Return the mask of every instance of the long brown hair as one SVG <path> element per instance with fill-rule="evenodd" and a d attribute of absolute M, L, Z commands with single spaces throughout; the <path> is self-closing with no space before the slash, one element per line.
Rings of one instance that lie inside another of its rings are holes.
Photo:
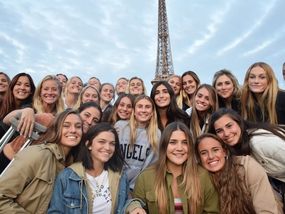
<path fill-rule="evenodd" d="M 202 201 L 201 188 L 198 172 L 198 166 L 195 160 L 194 155 L 193 143 L 191 135 L 188 127 L 184 123 L 180 122 L 172 122 L 165 128 L 162 134 L 160 142 L 159 155 L 159 159 L 155 166 L 156 172 L 156 176 L 154 188 L 155 188 L 155 194 L 159 209 L 159 213 L 169 213 L 168 206 L 168 201 L 169 201 L 167 193 L 166 175 L 167 167 L 166 169 L 167 158 L 166 153 L 167 149 L 172 133 L 177 130 L 180 130 L 185 133 L 188 145 L 188 151 L 189 155 L 188 160 L 184 162 L 182 168 L 182 172 L 183 180 L 181 184 L 184 188 L 184 193 L 187 197 L 188 206 L 190 210 L 189 213 L 191 214 L 195 214 Z"/>
<path fill-rule="evenodd" d="M 35 92 L 35 86 L 32 78 L 29 74 L 25 73 L 18 73 L 18 74 L 14 76 L 9 85 L 8 89 L 5 94 L 2 101 L 2 105 L 0 109 L 0 118 L 2 119 L 10 112 L 17 109 L 21 108 L 21 105 L 32 105 L 33 96 Z M 29 79 L 31 91 L 29 96 L 19 104 L 17 104 L 16 100 L 13 94 L 13 90 L 18 81 L 19 78 L 23 76 L 26 77 Z"/>
<path fill-rule="evenodd" d="M 218 107 L 217 94 L 214 88 L 210 85 L 206 84 L 201 84 L 197 89 L 194 95 L 193 99 L 195 99 L 195 97 L 199 91 L 200 89 L 204 88 L 209 92 L 210 104 L 210 108 L 204 112 L 202 113 L 197 111 L 195 102 L 193 102 L 193 104 L 190 122 L 190 129 L 192 133 L 194 139 L 196 139 L 202 132 L 206 132 L 208 128 L 208 121 L 212 113 L 216 111 Z M 201 129 L 200 124 L 201 120 L 203 123 L 203 129 Z"/>
<path fill-rule="evenodd" d="M 227 214 L 237 214 L 241 213 L 246 214 L 256 214 L 254 207 L 253 202 L 249 188 L 246 186 L 245 171 L 243 166 L 238 163 L 234 157 L 230 152 L 227 145 L 218 137 L 214 134 L 206 133 L 198 137 L 195 144 L 195 151 L 197 158 L 200 163 L 200 155 L 198 149 L 200 142 L 205 138 L 212 138 L 218 141 L 227 154 L 227 158 L 224 165 L 223 169 L 218 172 L 214 173 L 210 172 L 213 182 L 219 194 L 220 213 Z"/>

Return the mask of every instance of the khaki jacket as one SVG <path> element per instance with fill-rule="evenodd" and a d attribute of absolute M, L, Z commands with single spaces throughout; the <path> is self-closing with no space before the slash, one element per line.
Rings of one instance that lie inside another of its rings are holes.
<path fill-rule="evenodd" d="M 155 198 L 154 186 L 156 173 L 154 167 L 150 167 L 145 170 L 141 173 L 137 179 L 133 194 L 133 197 L 141 199 L 146 205 L 147 213 L 155 214 L 159 213 L 157 202 Z M 212 213 L 219 213 L 218 202 L 218 195 L 210 179 L 208 172 L 203 169 L 199 167 L 199 176 L 201 184 L 202 199 L 202 203 L 198 209 L 197 214 Z M 166 177 L 167 187 L 168 203 L 168 207 L 169 213 L 175 213 L 174 208 L 174 200 L 171 188 L 171 185 L 173 177 L 172 174 L 167 172 Z M 188 206 L 188 200 L 186 196 L 182 187 L 180 185 L 179 190 L 183 205 L 183 213 L 189 213 Z M 178 183 L 182 183 L 182 178 L 180 175 L 178 178 Z"/>
<path fill-rule="evenodd" d="M 56 144 L 42 144 L 38 145 L 30 146 L 17 154 L 10 167 L 0 179 L 0 213 L 7 213 L 11 214 L 15 213 L 38 213 L 36 214 L 46 213 L 50 200 L 56 175 L 64 168 L 64 164 L 65 157 L 62 148 Z"/>

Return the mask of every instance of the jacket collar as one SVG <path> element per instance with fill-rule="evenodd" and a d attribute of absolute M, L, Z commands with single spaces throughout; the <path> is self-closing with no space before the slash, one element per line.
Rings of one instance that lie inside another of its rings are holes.
<path fill-rule="evenodd" d="M 65 155 L 63 149 L 60 145 L 51 143 L 48 143 L 43 145 L 53 153 L 57 160 L 61 161 L 65 161 Z"/>

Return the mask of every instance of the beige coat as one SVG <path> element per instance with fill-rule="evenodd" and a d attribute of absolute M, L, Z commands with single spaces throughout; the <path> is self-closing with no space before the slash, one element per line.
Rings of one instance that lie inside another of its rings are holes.
<path fill-rule="evenodd" d="M 31 146 L 16 155 L 14 160 L 9 168 L 0 179 L 0 213 L 7 213 L 11 214 L 16 213 L 38 213 L 36 214 L 46 213 L 50 200 L 56 175 L 64 168 L 63 161 L 64 163 L 64 153 L 61 147 L 56 144 L 44 144 L 38 145 Z"/>
<path fill-rule="evenodd" d="M 267 174 L 266 173 L 262 166 L 257 163 L 252 157 L 248 156 L 236 156 L 236 163 L 237 163 L 243 166 L 245 171 L 245 178 L 246 184 L 250 191 L 253 202 L 254 207 L 257 214 L 270 214 L 268 213 L 274 214 L 278 214 L 277 203 L 276 203 L 272 188 L 268 180 Z"/>

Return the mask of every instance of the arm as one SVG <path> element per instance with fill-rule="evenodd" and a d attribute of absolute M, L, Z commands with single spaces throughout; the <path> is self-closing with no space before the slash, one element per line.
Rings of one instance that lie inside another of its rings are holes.
<path fill-rule="evenodd" d="M 28 186 L 29 184 L 35 176 L 36 167 L 38 162 L 42 160 L 41 154 L 36 155 L 36 152 L 31 159 L 31 154 L 29 149 L 26 149 L 16 155 L 14 160 L 11 165 L 7 170 L 0 178 L 0 213 L 7 213 L 11 214 L 22 213 L 29 213 L 18 203 L 17 199 Z"/>
<path fill-rule="evenodd" d="M 128 210 L 130 214 L 131 213 L 137 208 L 146 208 L 146 198 L 145 187 L 143 174 L 140 174 L 137 178 L 134 189 L 132 194 L 133 198 L 134 198 L 132 204 L 131 202 L 127 208 L 127 212 Z M 138 200 L 135 200 L 136 199 Z"/>
<path fill-rule="evenodd" d="M 281 179 L 285 180 L 285 141 L 279 137 L 271 133 L 266 132 L 266 134 L 261 135 L 253 136 L 250 141 L 250 146 L 252 150 L 252 155 L 258 163 L 262 166 L 268 174 L 268 175 L 277 179 Z"/>
<path fill-rule="evenodd" d="M 274 196 L 272 189 L 265 171 L 264 170 L 254 159 L 249 157 L 248 163 L 246 167 L 245 165 L 247 183 L 250 190 L 253 202 L 254 207 L 256 211 L 256 213 L 272 213 L 276 214 L 278 213 L 277 209 L 277 205 Z"/>
<path fill-rule="evenodd" d="M 117 207 L 117 213 L 121 213 L 137 214 L 146 214 L 145 210 L 141 207 L 145 205 L 144 204 L 140 199 L 136 198 L 128 199 L 128 195 L 130 195 L 129 183 L 127 177 L 125 173 L 122 173 L 122 175 L 120 185 L 120 192 L 123 187 L 125 189 L 121 191 L 127 192 L 126 193 L 124 196 L 124 205 L 122 209 L 122 211 L 119 211 Z"/>
<path fill-rule="evenodd" d="M 9 125 L 10 125 L 10 121 L 12 117 L 16 117 L 17 114 L 21 114 L 20 120 L 17 129 L 20 133 L 20 134 L 25 136 L 26 137 L 31 136 L 33 129 L 35 120 L 35 116 L 34 111 L 32 108 L 28 107 L 27 108 L 15 110 L 11 112 L 7 115 L 5 117 L 3 120 L 3 122 Z"/>

